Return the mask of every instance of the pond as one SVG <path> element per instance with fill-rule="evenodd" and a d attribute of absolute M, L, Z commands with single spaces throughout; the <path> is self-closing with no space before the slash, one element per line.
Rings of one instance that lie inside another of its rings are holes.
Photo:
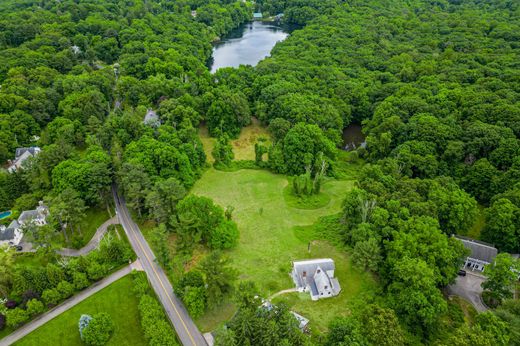
<path fill-rule="evenodd" d="M 222 67 L 237 67 L 242 64 L 254 66 L 261 60 L 269 55 L 272 49 L 277 42 L 282 41 L 289 35 L 286 29 L 279 26 L 272 22 L 265 22 L 256 21 L 244 24 L 232 31 L 225 37 L 214 45 L 212 57 L 209 63 L 211 67 L 211 74 Z"/>
<path fill-rule="evenodd" d="M 357 124 L 349 124 L 343 131 L 343 149 L 349 151 L 354 150 L 360 146 L 365 146 L 365 137 L 363 133 L 362 134 L 362 129 L 361 125 Z"/>

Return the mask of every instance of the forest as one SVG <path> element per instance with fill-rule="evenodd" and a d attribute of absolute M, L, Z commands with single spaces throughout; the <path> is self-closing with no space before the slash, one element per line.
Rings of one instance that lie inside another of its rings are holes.
<path fill-rule="evenodd" d="M 40 265 L 29 270 L 11 249 L 0 256 L 0 295 L 7 299 L 0 311 L 0 329 L 16 327 L 106 275 L 110 269 L 131 257 L 125 243 L 114 242 L 74 264 L 59 268 L 55 249 L 80 244 L 87 212 L 113 208 L 111 189 L 117 183 L 140 225 L 154 225 L 144 232 L 160 264 L 169 272 L 176 291 L 193 318 L 202 318 L 232 300 L 237 313 L 216 331 L 216 345 L 520 345 L 520 311 L 518 278 L 510 269 L 520 270 L 519 262 L 507 254 L 520 254 L 520 4 L 512 0 L 347 0 L 262 0 L 257 2 L 225 0 L 133 1 L 105 0 L 5 0 L 0 7 L 0 161 L 6 169 L 20 147 L 39 146 L 42 151 L 15 172 L 0 170 L 0 211 L 12 210 L 12 216 L 0 222 L 5 225 L 43 200 L 50 208 L 50 224 L 42 228 L 29 227 L 25 232 L 39 248 L 36 253 Z M 240 217 L 233 207 L 189 192 L 210 168 L 210 155 L 215 170 L 231 172 L 241 169 L 263 170 L 288 177 L 296 199 L 320 195 L 327 181 L 341 180 L 355 169 L 355 184 L 342 192 L 341 212 L 320 219 L 312 226 L 376 281 L 378 294 L 364 297 L 363 304 L 351 305 L 332 320 L 325 333 L 302 334 L 287 307 L 282 304 L 269 311 L 257 307 L 258 282 L 240 279 L 230 257 L 241 240 Z M 293 28 L 288 39 L 275 45 L 270 56 L 254 67 L 222 68 L 212 75 L 207 65 L 212 53 L 212 43 L 251 18 L 253 10 L 268 16 L 284 13 L 283 21 Z M 453 235 L 470 236 L 494 245 L 499 251 L 495 265 L 486 268 L 485 301 L 491 310 L 472 315 L 448 298 L 445 288 L 454 282 L 468 252 Z M 234 160 L 233 143 L 254 118 L 270 135 L 254 144 L 255 160 Z M 342 150 L 342 131 L 350 124 L 361 124 L 367 145 L 347 153 Z M 215 143 L 209 156 L 199 129 L 205 127 Z M 156 110 L 159 126 L 142 122 L 149 110 Z M 175 344 L 171 335 L 162 328 L 166 344 Z M 32 299 L 43 304 L 31 311 Z M 42 280 L 51 271 L 57 280 Z"/>

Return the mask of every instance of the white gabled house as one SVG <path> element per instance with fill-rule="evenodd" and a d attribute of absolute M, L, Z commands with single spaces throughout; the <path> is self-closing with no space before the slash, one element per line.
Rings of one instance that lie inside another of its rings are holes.
<path fill-rule="evenodd" d="M 28 159 L 34 157 L 40 153 L 41 149 L 38 147 L 27 147 L 25 148 L 17 148 L 15 154 L 15 158 L 14 160 L 10 162 L 9 166 L 7 169 L 9 173 L 13 173 L 22 167 L 24 162 Z"/>
<path fill-rule="evenodd" d="M 44 205 L 41 200 L 38 207 L 34 210 L 24 211 L 19 216 L 18 220 L 13 220 L 7 227 L 3 226 L 0 226 L 0 245 L 6 244 L 12 246 L 17 246 L 21 241 L 23 237 L 24 233 L 23 228 L 28 224 L 32 223 L 38 226 L 42 226 L 47 224 L 47 216 L 49 215 L 49 211 L 48 207 Z"/>
<path fill-rule="evenodd" d="M 298 261 L 293 262 L 293 269 L 291 273 L 291 276 L 299 292 L 309 292 L 312 300 L 316 300 L 335 296 L 339 294 L 341 290 L 339 282 L 334 276 L 335 266 L 334 261 L 330 258 L 326 259 L 317 259 Z"/>

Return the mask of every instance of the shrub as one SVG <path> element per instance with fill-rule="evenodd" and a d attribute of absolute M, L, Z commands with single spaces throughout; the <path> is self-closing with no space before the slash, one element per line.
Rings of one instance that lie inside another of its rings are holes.
<path fill-rule="evenodd" d="M 149 291 L 149 286 L 145 275 L 140 274 L 142 273 L 135 272 L 133 273 L 134 277 L 134 282 L 133 291 L 139 298 L 141 297 Z"/>
<path fill-rule="evenodd" d="M 224 220 L 215 228 L 211 232 L 209 242 L 209 246 L 213 249 L 229 249 L 235 247 L 238 241 L 239 236 L 239 232 L 237 226 L 235 222 L 230 220 Z"/>
<path fill-rule="evenodd" d="M 204 312 L 206 307 L 206 293 L 204 287 L 194 287 L 188 286 L 183 295 L 183 301 L 187 309 L 192 317 L 197 318 L 201 316 Z"/>
<path fill-rule="evenodd" d="M 60 301 L 61 299 L 61 295 L 59 291 L 55 288 L 51 289 L 47 289 L 43 291 L 42 296 L 43 301 L 48 305 L 51 306 L 57 305 Z"/>
<path fill-rule="evenodd" d="M 98 313 L 92 317 L 88 324 L 83 330 L 82 337 L 83 335 L 83 340 L 87 345 L 98 346 L 105 345 L 108 341 L 113 333 L 114 327 L 111 317 L 106 313 Z"/>
<path fill-rule="evenodd" d="M 83 341 L 83 332 L 84 330 L 88 325 L 92 319 L 93 318 L 89 315 L 83 314 L 80 318 L 78 323 L 78 327 L 80 335 L 80 337 Z"/>
<path fill-rule="evenodd" d="M 37 299 L 41 297 L 40 296 L 37 291 L 36 293 L 34 290 L 28 289 L 30 290 L 25 291 L 22 296 L 22 304 L 24 304 L 33 299 Z"/>
<path fill-rule="evenodd" d="M 25 310 L 18 307 L 17 308 L 9 310 L 8 310 L 6 314 L 7 324 L 8 327 L 15 328 L 24 323 L 29 319 L 29 313 Z"/>
<path fill-rule="evenodd" d="M 18 305 L 16 301 L 12 300 L 9 300 L 4 303 L 4 304 L 7 309 L 12 309 L 16 308 L 17 304 Z"/>
<path fill-rule="evenodd" d="M 176 340 L 171 328 L 165 319 L 163 311 L 157 300 L 146 294 L 141 297 L 138 308 L 141 318 L 141 324 L 145 337 L 149 342 L 150 345 L 172 346 L 177 344 Z"/>
<path fill-rule="evenodd" d="M 45 311 L 45 309 L 44 304 L 40 301 L 36 299 L 32 299 L 27 302 L 27 312 L 31 315 L 36 315 L 41 313 Z"/>
<path fill-rule="evenodd" d="M 95 261 L 92 261 L 88 267 L 87 270 L 88 275 L 89 279 L 93 281 L 97 281 L 104 277 L 106 275 L 107 271 L 107 267 Z"/>
<path fill-rule="evenodd" d="M 104 238 L 100 245 L 99 249 L 100 257 L 105 263 L 118 264 L 116 265 L 127 263 L 130 258 L 130 254 L 128 245 L 122 241 L 109 236 Z"/>
<path fill-rule="evenodd" d="M 64 299 L 68 298 L 73 295 L 74 291 L 74 286 L 70 283 L 67 281 L 61 281 L 57 286 L 56 288 L 60 294 L 62 299 Z"/>
<path fill-rule="evenodd" d="M 81 272 L 74 272 L 72 276 L 74 288 L 77 290 L 81 290 L 89 286 L 90 285 L 90 281 L 88 279 L 86 274 Z"/>

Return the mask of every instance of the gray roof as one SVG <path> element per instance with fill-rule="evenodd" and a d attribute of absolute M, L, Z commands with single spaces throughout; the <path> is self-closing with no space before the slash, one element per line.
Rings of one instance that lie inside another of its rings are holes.
<path fill-rule="evenodd" d="M 467 237 L 459 236 L 454 236 L 462 242 L 465 247 L 471 251 L 469 257 L 480 260 L 485 262 L 492 263 L 498 252 L 496 248 L 491 244 L 476 240 Z"/>
<path fill-rule="evenodd" d="M 15 233 L 15 229 L 9 227 L 3 230 L 0 230 L 0 239 L 1 241 L 14 239 Z"/>
<path fill-rule="evenodd" d="M 38 211 L 36 210 L 30 210 L 28 211 L 23 211 L 19 217 L 18 220 L 21 222 L 29 221 L 34 219 L 38 217 L 39 215 Z"/>
<path fill-rule="evenodd" d="M 297 278 L 299 282 L 299 286 L 303 286 L 303 282 L 300 282 L 304 272 L 306 273 L 307 281 L 312 289 L 315 288 L 314 280 L 308 281 L 313 277 L 315 272 L 318 267 L 325 271 L 333 270 L 335 269 L 334 260 L 330 259 L 317 259 L 298 261 L 293 262 L 293 267 L 297 274 Z"/>
<path fill-rule="evenodd" d="M 15 159 L 19 158 L 22 155 L 26 152 L 28 152 L 33 155 L 36 155 L 40 150 L 40 148 L 38 147 L 23 147 L 21 148 L 17 148 L 15 152 Z"/>
<path fill-rule="evenodd" d="M 17 220 L 13 220 L 9 225 L 7 228 L 10 229 L 16 229 L 20 227 L 20 225 Z"/>

